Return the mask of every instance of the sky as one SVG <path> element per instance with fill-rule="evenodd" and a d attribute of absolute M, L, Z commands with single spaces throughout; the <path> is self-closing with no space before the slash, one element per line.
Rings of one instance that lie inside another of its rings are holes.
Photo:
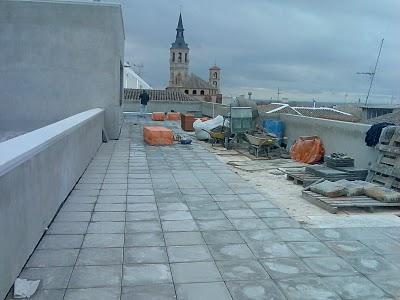
<path fill-rule="evenodd" d="M 126 38 L 125 58 L 132 63 L 143 64 L 143 78 L 154 88 L 166 88 L 169 78 L 169 49 L 175 38 L 180 6 L 182 11 L 185 39 L 190 48 L 190 71 L 207 80 L 208 70 L 215 62 L 222 68 L 221 82 L 223 96 L 237 96 L 251 91 L 255 99 L 276 100 L 278 87 L 281 91 L 280 98 L 287 98 L 292 101 L 316 100 L 321 101 L 350 102 L 365 101 L 370 79 L 369 75 L 357 75 L 356 72 L 372 72 L 377 56 L 381 39 L 385 39 L 370 98 L 370 103 L 400 103 L 400 0 L 343 0 L 339 1 L 301 0 L 146 0 L 120 0 L 123 10 Z"/>

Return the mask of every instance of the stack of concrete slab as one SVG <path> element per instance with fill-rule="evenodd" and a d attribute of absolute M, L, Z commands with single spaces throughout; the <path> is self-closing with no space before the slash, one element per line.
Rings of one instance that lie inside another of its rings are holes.
<path fill-rule="evenodd" d="M 368 174 L 368 170 L 366 169 L 359 168 L 353 167 L 337 167 L 334 169 L 345 172 L 351 175 L 355 178 L 362 178 L 360 179 L 354 179 L 357 180 L 365 180 Z"/>
<path fill-rule="evenodd" d="M 336 155 L 325 155 L 324 158 L 325 164 L 329 167 L 335 168 L 338 167 L 354 167 L 354 159 L 350 157 L 341 155 L 342 156 Z"/>
<path fill-rule="evenodd" d="M 319 177 L 324 178 L 331 181 L 335 181 L 343 179 L 352 180 L 365 180 L 368 172 L 368 170 L 364 169 L 360 169 L 352 167 L 331 168 L 325 165 L 313 165 L 311 166 L 307 166 L 305 169 L 306 172 L 310 173 Z"/>

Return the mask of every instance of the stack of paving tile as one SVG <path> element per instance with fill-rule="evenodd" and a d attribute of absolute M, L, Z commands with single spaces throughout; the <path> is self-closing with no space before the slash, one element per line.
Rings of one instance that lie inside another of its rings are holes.
<path fill-rule="evenodd" d="M 368 174 L 368 170 L 366 169 L 359 168 L 353 167 L 337 167 L 334 169 L 348 173 L 353 178 L 357 178 L 353 180 L 364 180 L 365 180 Z M 352 180 L 354 179 L 350 179 Z"/>
<path fill-rule="evenodd" d="M 335 181 L 343 179 L 352 180 L 365 180 L 368 171 L 365 169 L 359 169 L 352 167 L 333 168 L 323 165 L 312 165 L 305 168 L 306 172 L 307 172 L 330 181 Z"/>
<path fill-rule="evenodd" d="M 350 157 L 346 156 L 325 155 L 324 160 L 327 166 L 330 167 L 334 168 L 341 167 L 354 167 L 354 159 Z"/>

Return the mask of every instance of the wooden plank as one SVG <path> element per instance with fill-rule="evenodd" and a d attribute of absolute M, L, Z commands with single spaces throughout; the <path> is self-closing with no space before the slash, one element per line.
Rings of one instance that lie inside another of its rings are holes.
<path fill-rule="evenodd" d="M 310 195 L 308 191 L 303 191 L 302 196 L 303 198 L 309 202 L 330 212 L 331 213 L 336 214 L 338 210 L 338 208 L 334 206 L 328 204 L 321 200 L 316 197 L 314 197 L 311 195 Z"/>
<path fill-rule="evenodd" d="M 389 165 L 390 166 L 394 166 L 394 165 L 396 162 L 396 158 L 395 158 L 388 156 L 384 155 L 381 160 L 380 163 L 381 164 Z"/>

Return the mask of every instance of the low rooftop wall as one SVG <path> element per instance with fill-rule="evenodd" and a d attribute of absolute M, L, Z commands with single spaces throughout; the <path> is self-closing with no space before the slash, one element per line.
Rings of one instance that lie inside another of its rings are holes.
<path fill-rule="evenodd" d="M 148 112 L 168 112 L 172 110 L 183 113 L 190 111 L 201 111 L 201 101 L 160 101 L 148 101 Z M 123 112 L 140 112 L 140 101 L 129 101 L 125 100 L 123 107 Z"/>
<path fill-rule="evenodd" d="M 284 122 L 285 130 L 285 135 L 288 139 L 288 146 L 291 146 L 299 136 L 308 136 L 315 135 L 320 137 L 324 145 L 326 154 L 329 154 L 335 152 L 345 153 L 355 158 L 355 165 L 358 167 L 367 168 L 377 159 L 377 150 L 366 145 L 364 140 L 367 132 L 371 125 L 315 118 L 285 114 L 281 114 L 280 119 Z"/>
<path fill-rule="evenodd" d="M 228 115 L 229 111 L 229 106 L 227 105 L 217 103 L 207 102 L 202 102 L 201 108 L 203 116 L 214 117 L 215 117 L 219 115 L 225 116 Z"/>
<path fill-rule="evenodd" d="M 4 142 L 0 144 L 0 275 L 0 299 L 4 298 L 55 215 L 60 206 L 66 198 L 94 156 L 102 142 L 102 131 L 104 127 L 104 111 L 100 109 L 93 109 L 78 114 L 58 122 Z"/>

